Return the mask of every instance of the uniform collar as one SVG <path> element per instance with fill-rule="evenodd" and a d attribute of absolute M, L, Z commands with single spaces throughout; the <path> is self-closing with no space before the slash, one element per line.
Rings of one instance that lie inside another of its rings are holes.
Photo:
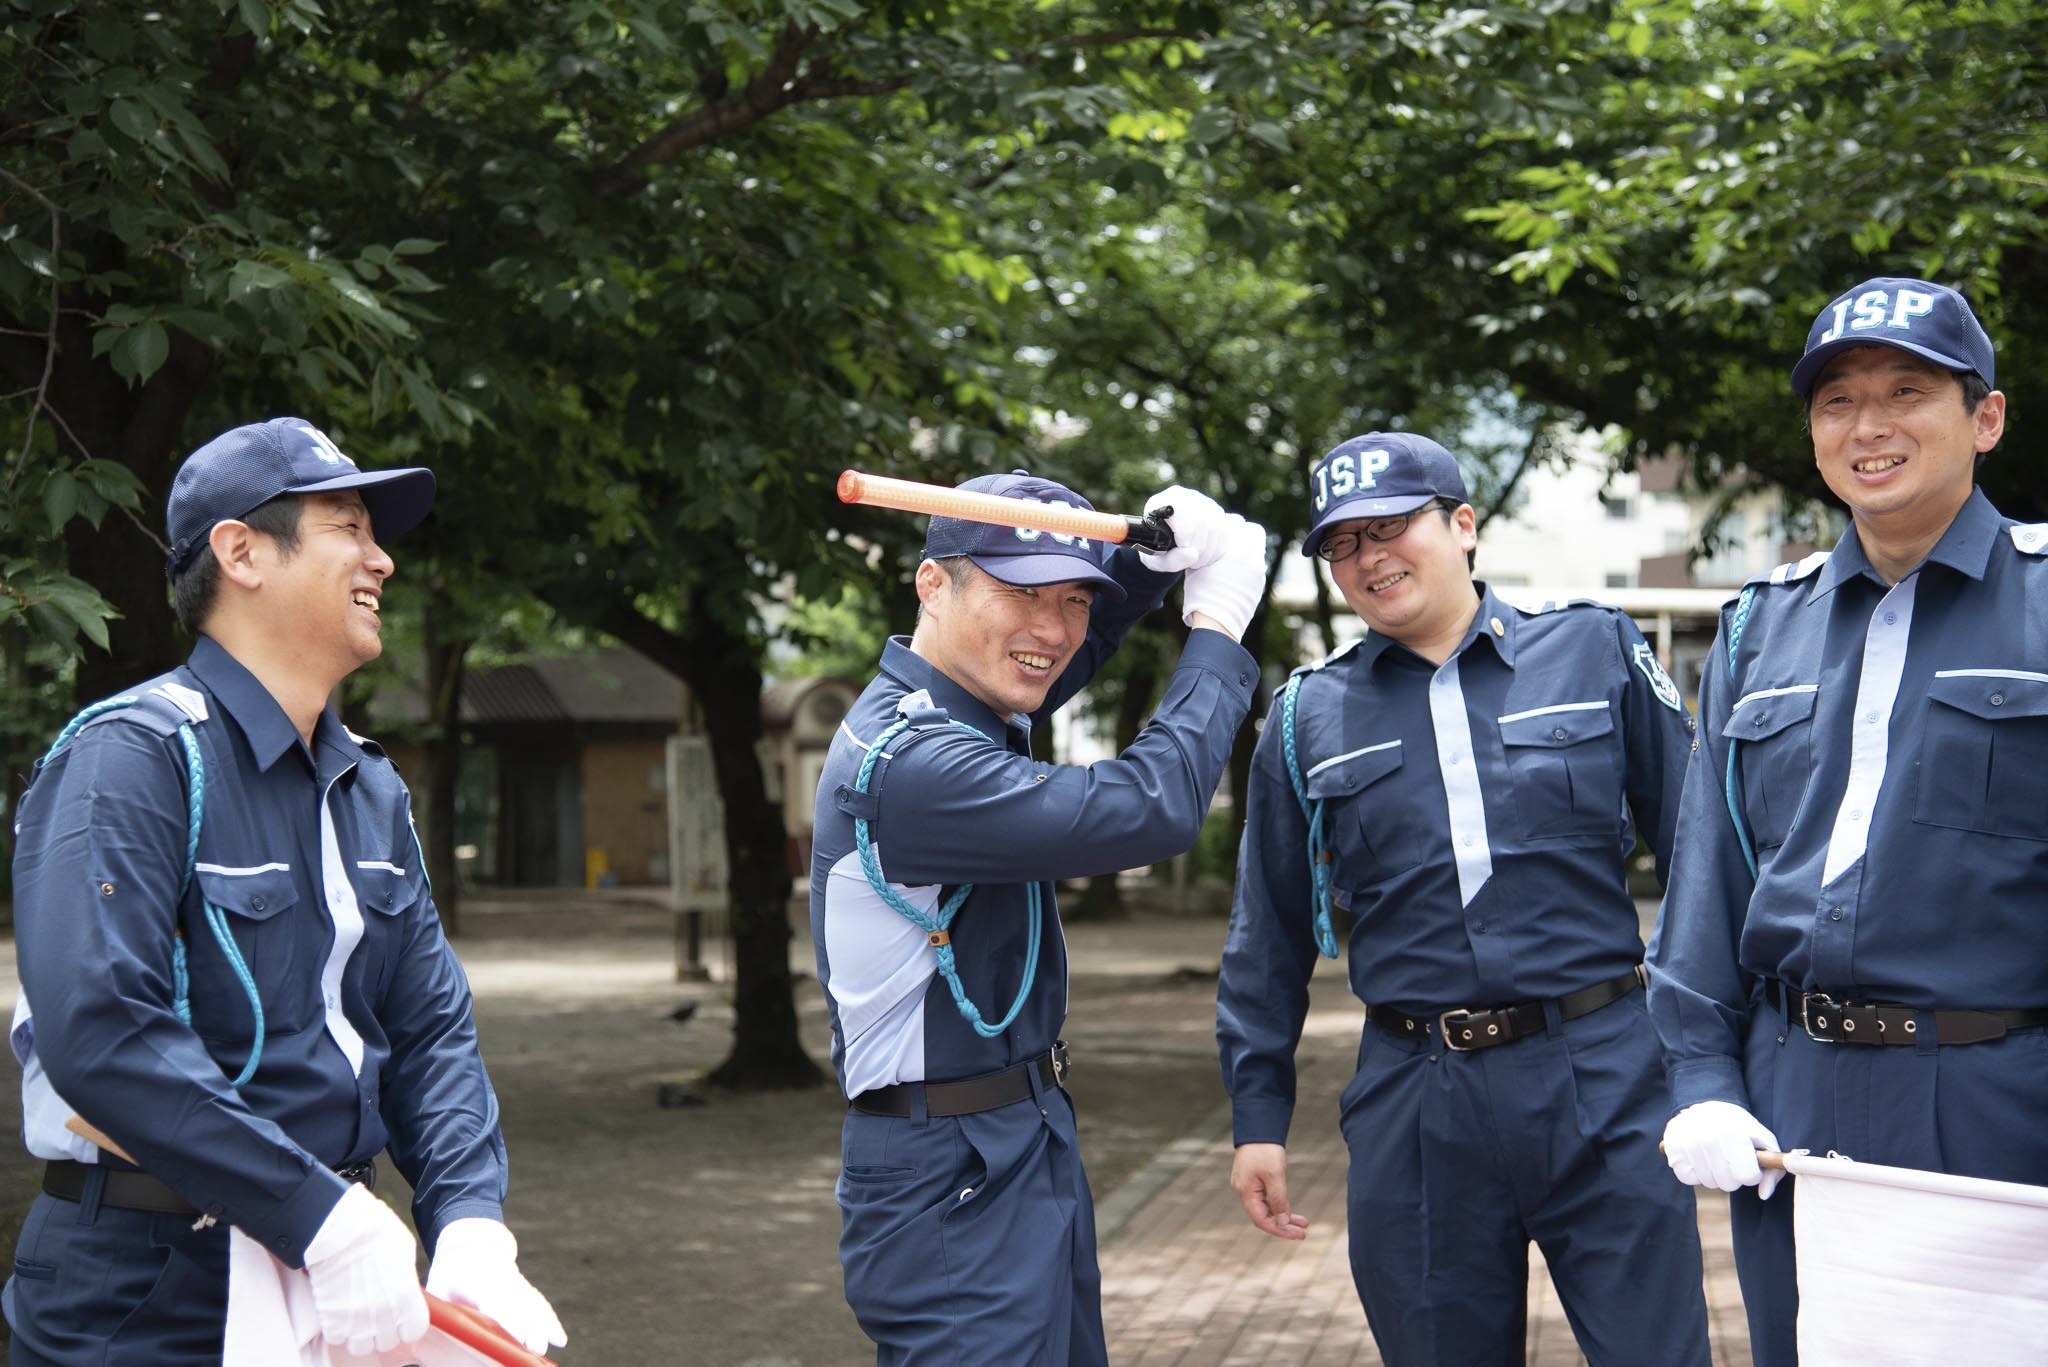
<path fill-rule="evenodd" d="M 1971 579 L 1981 581 L 1986 573 L 1993 545 L 2005 522 L 1980 488 L 1972 488 L 1972 493 L 1921 564 L 1940 563 Z M 1882 584 L 1882 577 L 1873 569 L 1860 542 L 1860 536 L 1853 522 L 1822 566 L 1816 586 L 1816 597 L 1826 595 L 1857 576 L 1867 576 Z"/>
<path fill-rule="evenodd" d="M 1011 730 L 1028 749 L 1029 719 L 1017 716 L 1000 717 L 990 708 L 930 662 L 912 650 L 908 636 L 892 636 L 886 643 L 881 662 L 881 671 L 906 686 L 906 691 L 922 690 L 929 694 L 934 706 L 944 710 L 952 720 L 964 722 L 992 738 Z"/>
<path fill-rule="evenodd" d="M 188 662 L 188 668 L 242 730 L 260 770 L 268 772 L 284 754 L 296 748 L 310 763 L 313 757 L 301 743 L 297 730 L 271 693 L 240 661 L 211 637 L 201 636 Z M 314 741 L 317 752 L 332 752 L 332 763 L 313 765 L 324 776 L 359 760 L 361 752 L 329 704 L 316 722 Z"/>
<path fill-rule="evenodd" d="M 1485 581 L 1473 581 L 1479 593 L 1479 607 L 1466 633 L 1453 653 L 1453 658 L 1463 655 L 1482 639 L 1491 644 L 1498 657 L 1510 668 L 1514 666 L 1516 634 L 1520 623 L 1520 613 L 1499 600 Z M 1370 669 L 1387 650 L 1399 644 L 1389 637 L 1369 630 L 1357 649 L 1361 662 Z M 1498 621 L 1502 630 L 1495 632 L 1492 624 Z"/>

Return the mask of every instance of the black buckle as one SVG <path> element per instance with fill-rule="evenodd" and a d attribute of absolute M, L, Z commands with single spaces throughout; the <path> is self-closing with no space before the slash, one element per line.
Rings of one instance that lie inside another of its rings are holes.
<path fill-rule="evenodd" d="M 1056 1086 L 1064 1087 L 1070 1068 L 1070 1054 L 1069 1047 L 1065 1041 L 1057 1039 L 1050 1053 L 1050 1058 Z"/>

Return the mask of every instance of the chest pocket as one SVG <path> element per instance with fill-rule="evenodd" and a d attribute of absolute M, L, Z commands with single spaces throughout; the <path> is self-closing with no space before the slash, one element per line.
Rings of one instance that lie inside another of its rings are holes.
<path fill-rule="evenodd" d="M 2037 840 L 2048 840 L 2048 676 L 2010 677 L 1989 672 L 1957 671 L 1940 673 L 1931 683 L 1919 764 L 1915 820 L 1932 825 Z"/>
<path fill-rule="evenodd" d="M 1336 867 L 1337 887 L 1341 890 L 1372 885 L 1421 863 L 1430 833 L 1441 820 L 1440 801 L 1433 815 L 1421 807 L 1402 782 L 1403 744 L 1399 740 L 1377 744 L 1316 765 L 1304 777 L 1309 799 L 1326 803 L 1324 829 Z"/>
<path fill-rule="evenodd" d="M 278 868 L 226 873 L 201 867 L 194 872 L 200 895 L 220 912 L 261 997 L 269 1034 L 303 1028 L 310 1018 L 313 994 L 303 993 L 307 1001 L 290 1000 L 291 985 L 299 976 L 292 971 L 294 920 L 299 894 L 290 869 Z M 184 924 L 192 1029 L 204 1039 L 246 1045 L 253 1035 L 254 1022 L 247 991 L 217 939 L 198 914 Z"/>
<path fill-rule="evenodd" d="M 1571 704 L 1498 718 L 1498 725 L 1522 834 L 1532 840 L 1598 836 L 1614 839 L 1622 824 L 1623 796 L 1621 758 L 1614 740 L 1612 707 L 1603 699 L 1595 704 Z"/>
<path fill-rule="evenodd" d="M 1721 734 L 1738 751 L 1736 763 L 1752 838 L 1759 850 L 1783 845 L 1812 778 L 1812 726 L 1819 690 L 1810 684 L 1750 693 L 1738 701 Z"/>
<path fill-rule="evenodd" d="M 389 917 L 400 915 L 416 898 L 413 875 L 392 863 L 361 861 L 351 871 L 359 903 L 364 911 Z"/>

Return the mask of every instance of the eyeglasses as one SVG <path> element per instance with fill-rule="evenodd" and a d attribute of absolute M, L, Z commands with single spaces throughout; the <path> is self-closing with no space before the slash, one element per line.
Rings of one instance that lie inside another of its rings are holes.
<path fill-rule="evenodd" d="M 1317 557 L 1329 563 L 1337 563 L 1351 556 L 1358 548 L 1361 537 L 1376 542 L 1391 541 L 1401 536 L 1415 517 L 1431 510 L 1454 511 L 1460 505 L 1458 501 L 1447 498 L 1437 498 L 1407 513 L 1371 519 L 1365 522 L 1360 530 L 1336 532 L 1326 537 L 1316 548 Z"/>

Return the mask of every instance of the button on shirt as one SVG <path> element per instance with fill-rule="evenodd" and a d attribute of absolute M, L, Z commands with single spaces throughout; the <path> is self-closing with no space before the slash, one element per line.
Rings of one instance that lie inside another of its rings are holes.
<path fill-rule="evenodd" d="M 1761 978 L 1842 997 L 1947 1009 L 2048 1007 L 2048 691 L 2048 566 L 2038 528 L 2012 526 L 1976 491 L 1919 568 L 1889 586 L 1870 565 L 1853 528 L 1830 554 L 1757 580 L 1730 674 L 1726 641 L 1736 608 L 1726 608 L 1701 691 L 1701 751 L 1686 784 L 1678 858 L 1651 957 L 1651 1007 L 1671 1058 L 1675 1104 L 1718 1098 L 1748 1105 L 1739 1062 L 1751 986 Z M 1732 746 L 1739 808 L 1760 872 L 1752 880 L 1725 794 Z"/>
<path fill-rule="evenodd" d="M 1625 613 L 1586 603 L 1530 615 L 1500 602 L 1488 589 L 1469 633 L 1440 667 L 1385 637 L 1371 634 L 1304 676 L 1296 708 L 1297 757 L 1310 799 L 1322 802 L 1336 902 L 1350 911 L 1349 982 L 1359 1000 L 1416 1014 L 1556 997 L 1626 973 L 1642 956 L 1639 921 L 1624 879 L 1638 824 L 1664 873 L 1693 731 L 1681 701 Z M 1305 1014 L 1314 955 L 1305 817 L 1290 785 L 1279 705 L 1270 711 L 1254 757 L 1244 846 L 1219 987 L 1218 1034 L 1236 1115 L 1236 1142 L 1285 1142 L 1294 1097 L 1293 1051 Z"/>
<path fill-rule="evenodd" d="M 1123 755 L 1088 766 L 1043 764 L 1029 755 L 1030 718 L 998 716 L 896 637 L 885 647 L 880 673 L 850 710 L 831 748 L 820 782 L 813 852 L 811 924 L 833 1032 L 833 1060 L 848 1096 L 899 1082 L 965 1079 L 1009 1067 L 1050 1050 L 1066 1014 L 1066 955 L 1050 880 L 1107 875 L 1170 858 L 1193 844 L 1250 702 L 1257 671 L 1249 655 L 1223 632 L 1193 630 L 1152 719 Z M 960 884 L 974 885 L 950 930 L 966 995 L 987 1022 L 1000 1022 L 1018 993 L 1027 959 L 1029 887 L 1039 885 L 1043 922 L 1035 982 L 1015 1021 L 996 1038 L 982 1038 L 959 1012 L 924 932 L 875 894 L 863 872 L 854 838 L 853 815 L 867 817 L 882 872 L 898 892 L 927 914 Z M 1109 565 L 1129 595 L 1121 604 L 1097 597 L 1089 637 L 1034 717 L 1041 722 L 1091 678 L 1137 618 L 1155 606 L 1178 577 L 1152 574 L 1130 552 L 1118 552 Z M 901 716 L 940 708 L 949 719 L 899 734 L 877 766 L 866 800 L 851 790 L 866 749 Z"/>
<path fill-rule="evenodd" d="M 496 1104 L 477 1051 L 466 978 L 443 936 L 425 881 L 405 787 L 379 747 L 350 735 L 330 710 L 319 719 L 310 751 L 269 692 L 218 644 L 203 637 L 186 667 L 130 691 L 185 690 L 205 717 L 191 724 L 204 760 L 205 804 L 195 875 L 187 890 L 187 769 L 183 746 L 161 708 L 121 708 L 85 726 L 32 784 L 21 804 L 13 878 L 20 977 L 32 1017 L 18 1021 L 12 1041 L 25 1066 L 26 1142 L 38 1157 L 75 1156 L 77 1142 L 60 1127 L 73 1108 L 108 1134 L 155 1177 L 294 1263 L 346 1186 L 329 1170 L 369 1159 L 386 1147 L 415 1189 L 415 1215 L 428 1246 L 446 1221 L 470 1214 L 500 1219 L 506 1169 Z M 202 899 L 221 911 L 260 993 L 266 1029 L 259 1069 L 238 1092 L 229 1085 L 249 1055 L 253 1027 L 248 996 L 205 918 Z M 191 1023 L 173 1014 L 173 944 L 179 935 L 187 951 Z"/>

